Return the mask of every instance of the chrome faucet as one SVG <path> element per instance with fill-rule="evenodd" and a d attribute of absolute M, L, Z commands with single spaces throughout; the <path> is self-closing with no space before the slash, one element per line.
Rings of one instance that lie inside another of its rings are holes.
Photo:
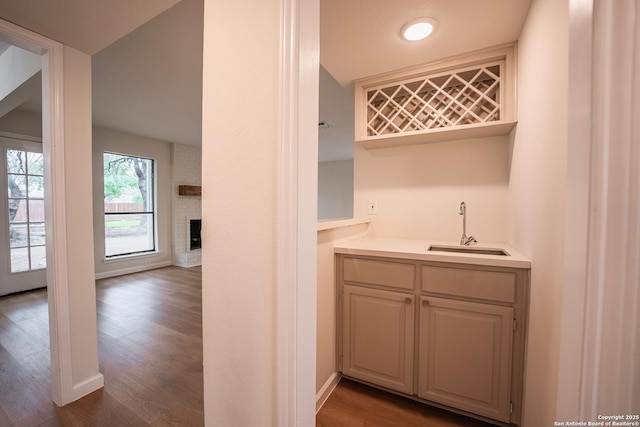
<path fill-rule="evenodd" d="M 460 239 L 460 245 L 469 246 L 474 244 L 478 241 L 472 236 L 467 237 L 466 234 L 466 204 L 464 201 L 460 203 L 459 214 L 463 216 L 463 231 L 462 235 Z"/>

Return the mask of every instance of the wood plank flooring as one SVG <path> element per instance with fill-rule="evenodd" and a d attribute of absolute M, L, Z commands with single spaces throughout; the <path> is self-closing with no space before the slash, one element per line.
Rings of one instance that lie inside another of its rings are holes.
<path fill-rule="evenodd" d="M 168 267 L 160 269 L 97 281 L 97 302 L 100 369 L 105 378 L 105 388 L 60 409 L 51 400 L 47 302 L 45 289 L 0 298 L 0 427 L 59 426 L 202 426 L 203 420 L 201 268 Z"/>
<path fill-rule="evenodd" d="M 389 393 L 343 378 L 318 413 L 316 417 L 316 427 L 347 427 L 356 426 L 379 427 L 496 427 L 491 424 L 446 411 L 393 394 Z"/>

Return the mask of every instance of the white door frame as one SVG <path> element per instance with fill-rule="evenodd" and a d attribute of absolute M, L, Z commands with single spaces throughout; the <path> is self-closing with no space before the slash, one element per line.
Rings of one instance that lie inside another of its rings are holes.
<path fill-rule="evenodd" d="M 282 55 L 280 67 L 280 139 L 278 161 L 277 281 L 276 312 L 277 320 L 276 369 L 277 426 L 313 425 L 315 421 L 316 332 L 317 230 L 317 161 L 318 139 L 317 126 L 319 103 L 319 0 L 282 0 L 280 41 Z"/>
<path fill-rule="evenodd" d="M 62 406 L 74 400 L 71 359 L 71 346 L 68 287 L 65 192 L 64 129 L 63 66 L 63 45 L 57 42 L 1 19 L 0 20 L 0 39 L 14 45 L 42 56 L 42 109 L 45 199 L 47 263 L 47 285 L 48 293 L 52 399 L 57 405 Z"/>
<path fill-rule="evenodd" d="M 599 414 L 636 414 L 640 390 L 640 372 L 637 361 L 640 345 L 638 338 L 638 319 L 640 315 L 640 220 L 640 186 L 638 182 L 640 159 L 637 143 L 640 129 L 635 117 L 640 110 L 640 85 L 635 77 L 640 69 L 638 36 L 640 32 L 639 13 L 636 0 L 570 0 L 570 57 L 567 210 L 565 241 L 565 281 L 556 420 L 596 420 Z"/>

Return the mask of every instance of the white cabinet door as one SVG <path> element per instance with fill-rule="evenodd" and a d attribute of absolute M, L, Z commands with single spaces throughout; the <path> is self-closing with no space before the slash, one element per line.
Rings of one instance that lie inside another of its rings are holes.
<path fill-rule="evenodd" d="M 513 317 L 513 308 L 509 307 L 431 297 L 421 297 L 420 310 L 418 393 L 419 397 L 501 421 L 510 422 L 511 353 L 512 349 Z"/>
<path fill-rule="evenodd" d="M 349 376 L 402 392 L 411 394 L 413 389 L 414 333 L 414 317 L 415 313 L 414 296 L 410 294 L 345 285 L 343 289 L 344 293 L 343 308 L 343 374 Z"/>

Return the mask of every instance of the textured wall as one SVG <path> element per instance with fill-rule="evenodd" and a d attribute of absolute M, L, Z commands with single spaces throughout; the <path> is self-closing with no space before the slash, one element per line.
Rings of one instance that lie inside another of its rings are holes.
<path fill-rule="evenodd" d="M 507 238 L 507 198 L 509 179 L 508 138 L 504 136 L 477 139 L 450 141 L 419 145 L 367 150 L 356 144 L 354 164 L 355 185 L 354 208 L 354 217 L 367 217 L 367 205 L 369 198 L 378 201 L 378 215 L 371 215 L 373 233 L 377 236 L 446 240 L 457 243 L 462 233 L 462 220 L 458 214 L 460 202 L 465 201 L 467 205 L 467 235 L 474 235 L 480 243 L 505 243 Z"/>
<path fill-rule="evenodd" d="M 202 205 L 203 233 L 203 265 L 202 270 L 203 308 L 204 407 L 206 425 L 259 427 L 274 425 L 276 407 L 274 375 L 276 356 L 275 340 L 276 256 L 276 159 L 278 135 L 277 90 L 279 79 L 279 33 L 280 5 L 277 0 L 241 2 L 205 0 L 203 76 L 203 108 L 202 157 L 204 168 Z"/>

